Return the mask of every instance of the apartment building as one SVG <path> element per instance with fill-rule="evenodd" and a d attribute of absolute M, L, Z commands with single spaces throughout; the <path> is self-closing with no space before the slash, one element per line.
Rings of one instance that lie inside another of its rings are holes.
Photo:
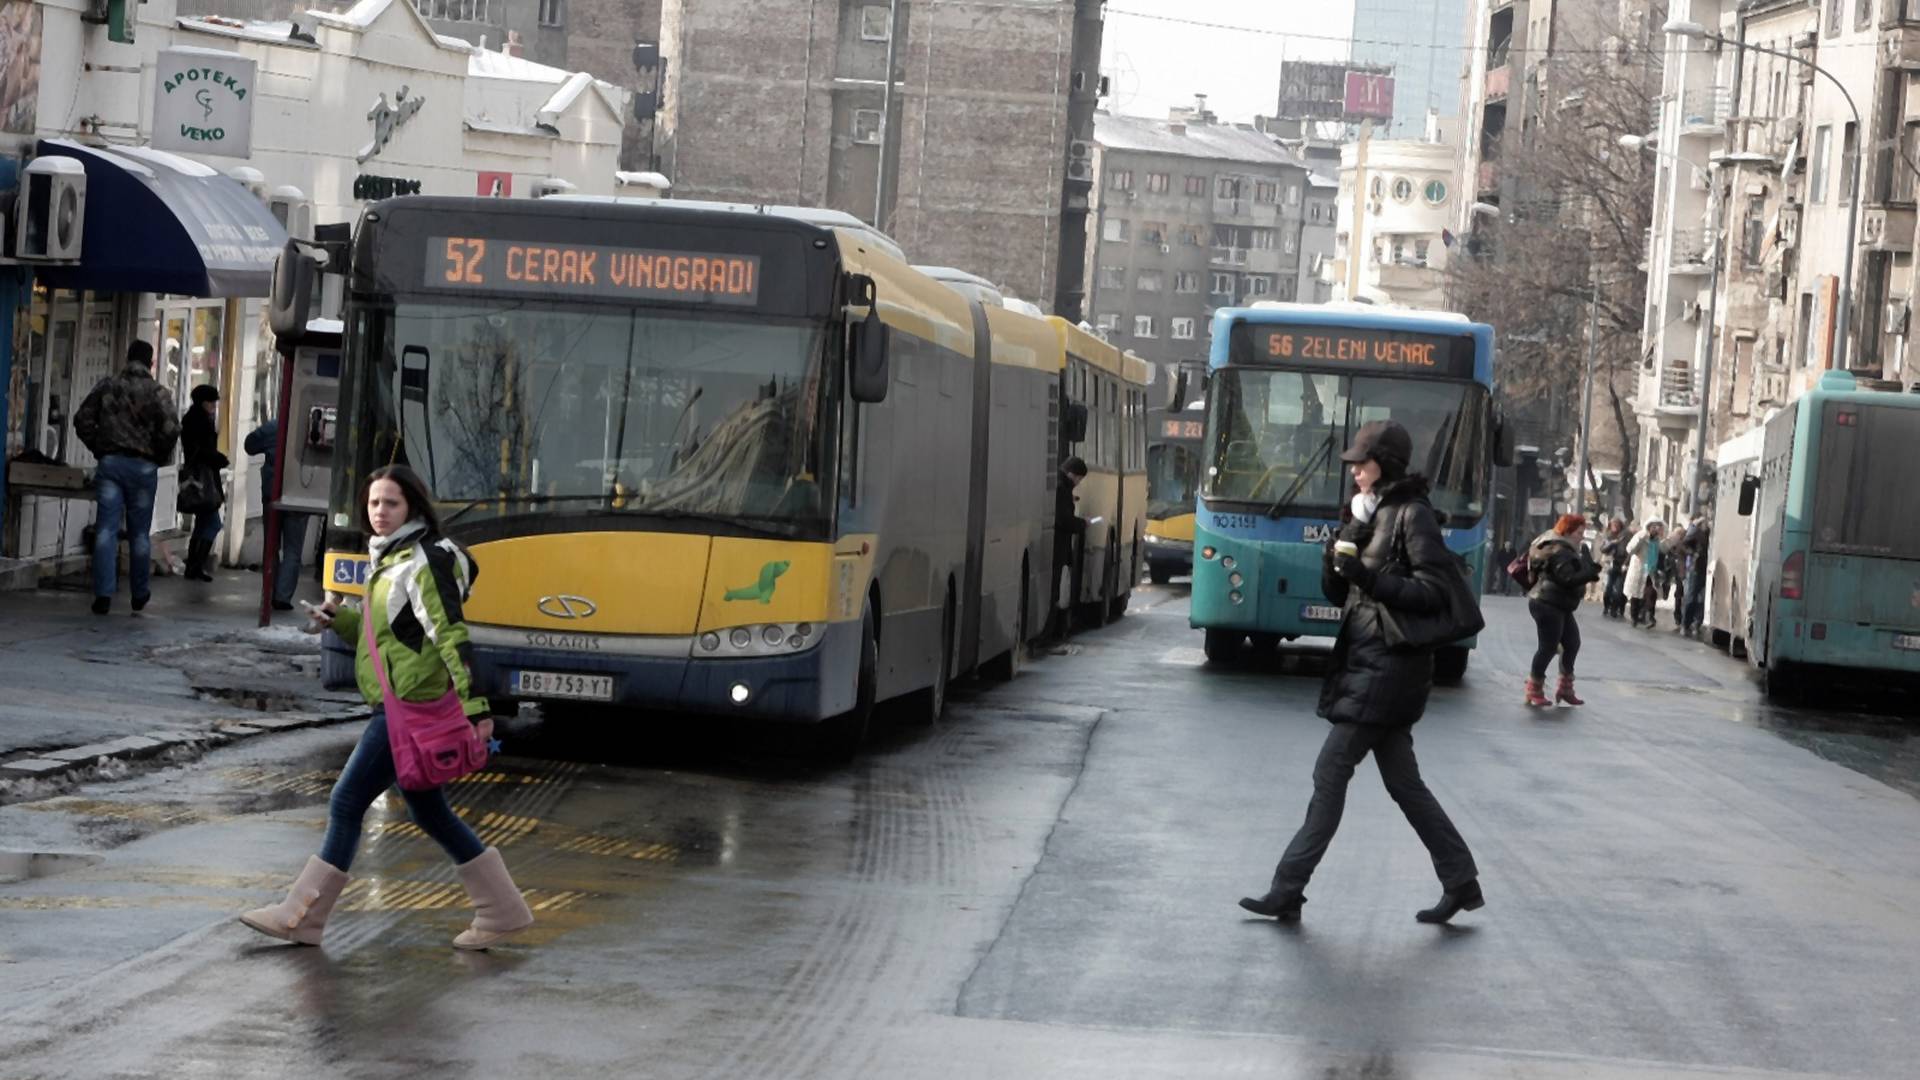
<path fill-rule="evenodd" d="M 1446 309 L 1445 271 L 1450 257 L 1450 229 L 1457 197 L 1453 185 L 1458 174 L 1458 156 L 1453 147 L 1429 142 L 1369 140 L 1348 146 L 1343 153 L 1338 193 L 1335 253 L 1326 274 L 1334 298 L 1368 300 L 1377 303 L 1435 310 Z"/>

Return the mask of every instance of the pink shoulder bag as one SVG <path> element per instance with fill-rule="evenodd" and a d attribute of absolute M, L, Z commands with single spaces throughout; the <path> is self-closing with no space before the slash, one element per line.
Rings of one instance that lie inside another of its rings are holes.
<path fill-rule="evenodd" d="M 485 767 L 489 749 L 465 714 L 461 701 L 453 689 L 431 703 L 411 703 L 398 698 L 388 680 L 373 631 L 372 584 L 370 580 L 362 620 L 366 645 L 382 687 L 388 736 L 400 788 L 412 791 L 432 790 Z"/>

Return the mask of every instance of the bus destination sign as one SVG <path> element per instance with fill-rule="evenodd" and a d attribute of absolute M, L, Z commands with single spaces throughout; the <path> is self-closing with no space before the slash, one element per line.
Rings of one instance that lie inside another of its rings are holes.
<path fill-rule="evenodd" d="M 749 306 L 759 302 L 761 260 L 759 256 L 600 246 L 556 242 L 472 237 L 435 237 L 428 239 L 423 285 L 429 289 L 532 293 L 558 298 L 571 296 L 601 299 L 662 299 Z"/>
<path fill-rule="evenodd" d="M 1387 330 L 1372 328 L 1239 323 L 1234 326 L 1230 357 L 1235 364 L 1280 364 L 1470 379 L 1474 374 L 1474 342 L 1470 336 Z"/>
<path fill-rule="evenodd" d="M 1192 419 L 1183 419 L 1167 418 L 1162 421 L 1161 437 L 1168 439 L 1188 439 L 1197 440 L 1204 437 L 1204 421 Z"/>

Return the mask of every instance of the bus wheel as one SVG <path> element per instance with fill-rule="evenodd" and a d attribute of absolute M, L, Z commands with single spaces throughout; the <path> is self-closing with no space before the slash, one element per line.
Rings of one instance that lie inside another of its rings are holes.
<path fill-rule="evenodd" d="M 875 703 L 877 671 L 877 641 L 872 608 L 870 600 L 863 617 L 862 637 L 857 679 L 856 700 L 853 708 L 847 712 L 823 721 L 816 734 L 815 753 L 822 760 L 841 762 L 852 760 L 866 740 Z"/>
<path fill-rule="evenodd" d="M 1174 575 L 1171 568 L 1164 564 L 1150 562 L 1148 566 L 1148 576 L 1151 583 L 1157 585 L 1165 585 L 1169 583 Z"/>
<path fill-rule="evenodd" d="M 1205 631 L 1204 650 L 1207 659 L 1211 664 L 1222 665 L 1232 663 L 1238 659 L 1245 639 L 1244 633 L 1231 631 L 1209 629 Z"/>
<path fill-rule="evenodd" d="M 1023 562 L 1019 606 L 1013 643 L 1005 653 L 986 662 L 980 670 L 987 679 L 997 682 L 1010 682 L 1018 675 L 1023 661 L 1028 639 L 1028 588 L 1026 582 L 1026 567 Z"/>
<path fill-rule="evenodd" d="M 943 607 L 939 657 L 932 685 L 910 698 L 908 714 L 915 723 L 924 726 L 931 726 L 937 723 L 943 714 L 952 661 L 955 617 L 953 597 L 950 591 Z"/>
<path fill-rule="evenodd" d="M 1437 649 L 1434 654 L 1435 682 L 1440 685 L 1451 686 L 1459 685 L 1463 679 L 1469 664 L 1470 650 L 1460 646 L 1448 646 Z"/>
<path fill-rule="evenodd" d="M 1785 661 L 1770 659 L 1762 669 L 1763 691 L 1769 700 L 1778 703 L 1793 703 L 1799 699 L 1802 687 L 1800 678 Z"/>
<path fill-rule="evenodd" d="M 1126 614 L 1130 604 L 1131 594 L 1130 590 L 1113 598 L 1109 605 L 1108 613 L 1109 621 L 1117 621 L 1123 618 Z"/>

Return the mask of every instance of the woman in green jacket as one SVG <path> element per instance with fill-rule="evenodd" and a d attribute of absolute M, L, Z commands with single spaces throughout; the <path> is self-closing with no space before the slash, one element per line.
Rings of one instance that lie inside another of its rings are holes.
<path fill-rule="evenodd" d="M 395 695 L 405 702 L 431 702 L 454 690 L 481 739 L 492 739 L 488 702 L 472 693 L 470 647 L 461 607 L 478 570 L 466 552 L 445 538 L 424 481 L 405 465 L 375 470 L 369 478 L 361 526 L 370 536 L 371 569 L 364 612 L 339 608 L 335 598 L 311 610 L 319 627 L 331 626 L 343 639 L 356 642 L 356 678 L 362 694 L 375 711 L 332 791 L 327 832 L 319 854 L 310 857 L 284 902 L 244 913 L 240 920 L 260 933 L 301 944 L 318 945 L 329 914 L 345 884 L 368 807 L 395 782 L 396 770 L 388 737 L 381 680 L 368 654 L 362 619 L 373 618 L 373 638 Z M 456 948 L 480 950 L 533 923 L 532 914 L 511 878 L 497 848 L 485 846 L 449 806 L 442 790 L 401 791 L 414 821 L 450 855 L 477 911 L 472 925 L 453 940 Z"/>

